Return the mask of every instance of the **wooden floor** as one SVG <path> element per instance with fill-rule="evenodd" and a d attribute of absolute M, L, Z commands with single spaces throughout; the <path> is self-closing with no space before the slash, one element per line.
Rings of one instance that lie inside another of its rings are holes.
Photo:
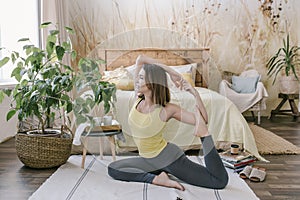
<path fill-rule="evenodd" d="M 40 170 L 27 168 L 18 160 L 14 146 L 14 139 L 9 140 L 0 144 L 0 200 L 23 200 L 28 198 L 50 175 L 56 171 L 56 168 Z M 263 156 L 271 162 L 269 163 L 258 163 L 259 166 L 266 168 L 267 174 L 266 181 L 259 183 L 253 183 L 247 180 L 246 181 L 259 198 L 263 200 L 289 199 L 290 200 L 295 199 L 300 199 L 300 155 L 265 155 Z M 277 117 L 271 121 L 266 118 L 262 119 L 261 126 L 275 133 L 296 145 L 300 147 L 300 122 L 293 122 L 292 117 Z"/>

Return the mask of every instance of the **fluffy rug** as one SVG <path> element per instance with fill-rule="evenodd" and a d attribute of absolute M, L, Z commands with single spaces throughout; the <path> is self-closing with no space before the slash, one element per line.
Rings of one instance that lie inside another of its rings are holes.
<path fill-rule="evenodd" d="M 300 154 L 300 148 L 296 146 L 288 141 L 277 135 L 272 132 L 253 124 L 248 124 L 251 129 L 253 133 L 259 153 L 262 154 Z"/>
<path fill-rule="evenodd" d="M 123 182 L 114 180 L 107 175 L 107 166 L 111 161 L 111 157 L 104 157 L 104 160 L 100 160 L 93 156 L 87 156 L 85 165 L 85 169 L 80 168 L 81 162 L 81 156 L 77 155 L 74 155 L 69 158 L 68 162 L 59 168 L 29 199 L 34 200 L 50 200 L 54 199 L 58 200 L 65 199 L 91 200 L 95 199 L 120 200 L 155 200 L 159 199 L 168 200 L 192 200 L 205 199 L 230 200 L 234 199 L 253 200 L 257 200 L 258 199 L 252 190 L 251 190 L 243 179 L 239 178 L 238 174 L 232 172 L 232 170 L 228 169 L 229 177 L 229 184 L 225 189 L 221 190 L 206 189 L 204 188 L 192 186 L 187 184 L 183 184 L 187 190 L 183 192 L 175 189 L 162 187 L 149 184 L 129 182 Z M 203 163 L 200 157 L 190 157 L 191 161 Z M 118 157 L 117 159 L 122 159 L 122 157 Z"/>

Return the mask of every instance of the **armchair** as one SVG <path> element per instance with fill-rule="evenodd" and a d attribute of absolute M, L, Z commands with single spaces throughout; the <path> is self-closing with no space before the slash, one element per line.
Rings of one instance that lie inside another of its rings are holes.
<path fill-rule="evenodd" d="M 261 111 L 266 109 L 266 105 L 265 100 L 268 96 L 268 93 L 263 84 L 260 80 L 260 74 L 255 70 L 248 70 L 243 72 L 238 76 L 233 73 L 231 79 L 228 77 L 226 81 L 224 77 L 223 78 L 219 85 L 219 93 L 226 97 L 234 103 L 237 107 L 241 113 L 247 111 L 251 111 L 253 117 L 255 118 L 254 111 L 257 111 L 257 115 L 258 119 L 257 123 L 260 124 Z"/>

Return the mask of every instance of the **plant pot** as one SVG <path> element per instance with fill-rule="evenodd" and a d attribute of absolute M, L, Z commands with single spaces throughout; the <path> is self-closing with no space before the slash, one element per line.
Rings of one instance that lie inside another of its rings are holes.
<path fill-rule="evenodd" d="M 280 93 L 289 94 L 298 94 L 299 92 L 299 81 L 293 76 L 282 76 L 280 77 L 279 78 L 279 87 Z"/>
<path fill-rule="evenodd" d="M 28 131 L 25 133 L 32 136 L 43 137 L 60 137 L 61 135 L 61 131 L 57 129 L 46 129 L 44 134 L 43 135 L 41 130 L 34 130 Z"/>
<path fill-rule="evenodd" d="M 15 139 L 16 137 L 16 149 L 18 157 L 23 164 L 28 167 L 35 168 L 50 168 L 59 166 L 65 163 L 68 159 L 71 153 L 72 144 L 73 138 L 71 137 L 62 137 L 64 136 L 58 137 L 41 137 L 41 134 L 31 134 L 17 133 Z"/>

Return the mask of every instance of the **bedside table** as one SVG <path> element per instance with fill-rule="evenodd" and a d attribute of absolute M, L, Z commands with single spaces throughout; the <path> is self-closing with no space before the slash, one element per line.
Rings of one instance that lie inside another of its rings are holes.
<path fill-rule="evenodd" d="M 106 126 L 98 126 L 94 127 L 89 133 L 89 128 L 91 127 L 86 127 L 85 131 L 83 132 L 81 136 L 84 136 L 83 143 L 83 147 L 82 162 L 81 167 L 84 168 L 86 155 L 87 151 L 88 142 L 87 138 L 90 137 L 97 137 L 99 138 L 100 154 L 100 159 L 103 159 L 103 137 L 107 137 L 110 143 L 111 151 L 113 160 L 116 160 L 115 143 L 115 135 L 121 134 L 122 132 L 121 126 L 119 125 L 110 125 Z"/>

